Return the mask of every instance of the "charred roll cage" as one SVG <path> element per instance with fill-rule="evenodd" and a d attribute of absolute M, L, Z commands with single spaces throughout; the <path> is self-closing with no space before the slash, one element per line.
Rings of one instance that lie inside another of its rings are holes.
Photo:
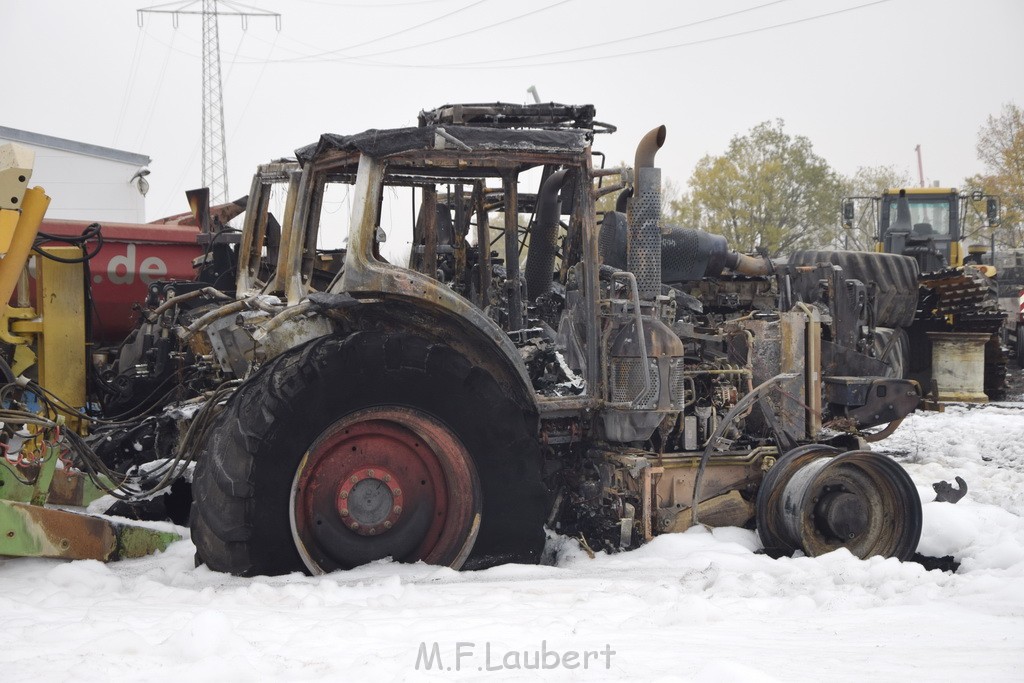
<path fill-rule="evenodd" d="M 593 137 L 615 128 L 595 121 L 593 106 L 499 104 L 447 106 L 421 114 L 419 127 L 325 136 L 290 160 L 262 166 L 254 178 L 237 250 L 237 288 L 228 304 L 201 294 L 176 304 L 186 287 L 165 282 L 146 324 L 172 332 L 215 376 L 242 380 L 198 448 L 191 527 L 198 559 L 214 569 L 247 575 L 343 569 L 384 557 L 470 568 L 540 560 L 546 525 L 597 550 L 620 550 L 695 524 L 755 526 L 770 555 L 819 554 L 844 546 L 856 555 L 912 556 L 921 532 L 920 500 L 907 474 L 891 460 L 865 449 L 865 442 L 883 437 L 919 404 L 919 388 L 894 372 L 888 353 L 906 311 L 891 312 L 893 295 L 874 283 L 878 272 L 907 266 L 899 255 L 814 252 L 780 263 L 731 251 L 720 236 L 663 224 L 657 151 L 666 139 L 664 126 L 643 137 L 633 168 L 594 168 Z M 382 257 L 390 200 L 413 206 L 408 268 Z M 618 192 L 616 210 L 598 214 L 595 201 Z M 321 248 L 330 229 L 344 236 Z"/>

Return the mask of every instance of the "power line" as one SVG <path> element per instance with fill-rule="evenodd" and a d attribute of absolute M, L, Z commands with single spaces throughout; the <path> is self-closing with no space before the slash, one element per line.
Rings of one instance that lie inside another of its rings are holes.
<path fill-rule="evenodd" d="M 312 61 L 331 61 L 318 59 L 330 55 L 334 55 L 361 47 L 407 33 L 450 17 L 484 3 L 488 0 L 476 0 L 468 5 L 412 26 L 407 27 L 391 33 L 373 38 L 359 43 L 311 55 L 270 61 L 282 63 Z"/>
<path fill-rule="evenodd" d="M 278 33 L 275 36 L 274 41 L 268 41 L 256 35 L 251 36 L 253 39 L 264 44 L 293 54 L 299 57 L 306 56 L 308 53 L 282 45 L 278 45 L 278 41 L 282 37 L 295 44 L 317 51 L 323 51 L 321 47 Z M 234 63 L 246 65 L 275 63 L 273 59 L 269 59 L 274 50 L 271 50 L 266 57 L 259 59 L 244 57 L 240 60 L 235 58 Z"/>
<path fill-rule="evenodd" d="M 384 9 L 398 7 L 434 4 L 441 2 L 450 2 L 453 0 L 418 0 L 402 2 L 388 3 L 364 3 L 332 2 L 329 0 L 297 0 L 300 2 L 316 5 L 344 8 L 363 8 Z"/>
<path fill-rule="evenodd" d="M 113 146 L 116 146 L 124 119 L 127 112 L 131 92 L 138 72 L 139 62 L 138 57 L 143 37 L 143 31 L 138 33 L 129 71 L 129 76 L 126 82 L 122 103 L 115 128 L 113 140 Z"/>
<path fill-rule="evenodd" d="M 688 47 L 720 41 L 807 22 L 849 12 L 884 3 L 890 0 L 877 0 L 859 5 L 748 30 L 670 45 L 569 60 L 538 62 L 517 65 L 508 63 L 573 52 L 630 41 L 702 24 L 765 8 L 789 0 L 774 0 L 756 6 L 664 29 L 593 44 L 540 53 L 474 62 L 444 63 L 431 64 L 386 62 L 366 59 L 371 57 L 439 42 L 443 39 L 421 44 L 363 55 L 324 57 L 335 52 L 326 52 L 287 59 L 269 60 L 254 59 L 240 62 L 244 64 L 259 64 L 269 61 L 275 63 L 298 62 L 342 62 L 357 66 L 383 68 L 449 69 L 530 68 L 541 66 L 556 66 L 632 56 Z M 502 22 L 447 37 L 453 38 L 489 28 Z M 351 46 L 343 49 L 353 49 L 358 46 Z"/>
<path fill-rule="evenodd" d="M 171 53 L 173 48 L 174 36 L 172 36 L 171 44 L 169 45 L 155 85 L 153 97 L 149 104 L 148 110 L 145 117 L 145 122 L 141 132 L 137 138 L 135 144 L 135 149 L 140 149 L 148 136 L 148 132 L 156 111 L 160 93 L 163 85 L 171 58 Z"/>
<path fill-rule="evenodd" d="M 619 58 L 683 48 L 726 40 L 826 18 L 886 3 L 891 0 L 879 0 L 841 9 L 747 30 L 669 45 L 568 60 L 561 60 L 523 64 L 512 64 L 506 63 L 579 51 L 648 37 L 698 25 L 769 7 L 790 0 L 774 0 L 756 6 L 676 26 L 599 43 L 534 54 L 467 63 L 438 63 L 432 64 L 371 61 L 368 57 L 420 47 L 487 29 L 548 8 L 543 8 L 485 26 L 425 43 L 364 55 L 348 56 L 336 55 L 339 51 L 355 49 L 358 45 L 283 59 L 249 58 L 235 59 L 232 63 L 247 65 L 274 63 L 326 62 L 342 62 L 357 66 L 381 68 L 456 69 L 506 68 L 513 69 L 553 66 Z M 451 15 L 451 13 L 442 16 L 362 44 L 366 44 L 412 30 Z M 479 1 L 454 11 L 460 12 L 484 1 Z M 300 41 L 292 41 L 309 47 L 316 48 Z M 336 54 L 332 59 L 323 57 Z M 291 48 L 283 48 L 295 53 Z"/>
<path fill-rule="evenodd" d="M 330 59 L 315 59 L 318 57 L 360 46 L 352 46 L 334 51 L 322 51 L 316 54 L 298 56 L 294 58 L 273 60 L 253 60 L 248 63 L 316 61 L 327 62 L 350 62 L 359 65 L 375 66 L 384 64 L 360 64 L 357 60 L 425 46 L 479 32 L 557 7 L 573 0 L 563 0 L 553 4 L 490 24 L 426 42 L 367 54 L 350 56 L 340 56 Z M 791 0 L 774 0 L 767 3 L 721 15 L 642 34 L 606 41 L 599 43 L 538 54 L 475 62 L 480 65 L 508 61 L 521 60 L 594 48 L 634 40 L 707 23 L 782 3 Z M 309 47 L 318 48 L 299 41 L 294 41 Z M 432 18 L 427 24 L 437 20 Z M 297 51 L 289 49 L 290 53 Z"/>
<path fill-rule="evenodd" d="M 255 95 L 258 91 L 260 83 L 266 70 L 267 63 L 264 63 L 258 74 L 256 79 L 250 90 L 249 96 L 236 122 L 235 126 L 230 135 L 230 139 L 233 140 L 239 129 L 240 129 L 246 113 L 253 100 Z M 272 53 L 280 34 L 276 33 L 274 44 L 272 44 L 268 54 Z"/>
<path fill-rule="evenodd" d="M 362 58 L 371 57 L 403 51 L 431 45 L 483 31 L 558 7 L 575 0 L 560 0 L 560 1 L 519 15 L 495 22 L 491 24 L 475 28 L 455 34 L 439 38 L 429 41 L 417 44 L 355 56 L 355 58 Z M 775 0 L 781 2 L 788 0 Z"/>
<path fill-rule="evenodd" d="M 619 58 L 653 53 L 705 44 L 758 33 L 838 15 L 889 2 L 891 0 L 876 0 L 864 4 L 771 25 L 743 31 L 670 45 L 569 60 L 530 63 L 521 65 L 499 64 L 498 68 L 516 69 L 549 66 L 557 66 Z M 360 57 L 352 58 L 353 63 L 365 66 L 386 68 L 455 69 L 493 69 L 495 62 L 430 64 L 406 64 L 390 62 L 359 61 Z M 533 55 L 509 59 L 526 59 L 543 55 Z"/>
<path fill-rule="evenodd" d="M 646 33 L 604 41 L 587 45 L 523 56 L 475 62 L 478 64 L 488 64 L 512 61 L 518 61 L 535 58 L 575 52 L 599 47 L 603 48 L 611 45 L 650 37 L 728 18 L 790 1 L 791 0 L 773 0 L 773 1 L 752 7 L 662 29 Z M 376 56 L 374 55 L 362 55 L 366 56 Z"/>

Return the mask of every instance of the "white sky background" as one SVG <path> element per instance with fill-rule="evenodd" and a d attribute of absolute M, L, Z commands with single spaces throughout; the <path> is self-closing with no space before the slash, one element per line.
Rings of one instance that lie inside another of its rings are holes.
<path fill-rule="evenodd" d="M 683 187 L 703 154 L 722 154 L 731 138 L 768 119 L 783 118 L 789 134 L 806 136 L 834 169 L 849 176 L 860 166 L 893 165 L 917 178 L 916 144 L 922 145 L 926 181 L 954 185 L 981 169 L 974 150 L 979 127 L 1006 102 L 1024 103 L 1024 1 L 889 0 L 870 4 L 872 0 L 641 0 L 627 3 L 598 0 L 247 0 L 246 4 L 282 14 L 282 30 L 277 33 L 273 19 L 252 19 L 244 32 L 237 16 L 219 19 L 230 196 L 244 196 L 256 164 L 289 155 L 324 132 L 353 133 L 366 129 L 416 125 L 417 111 L 453 102 L 533 101 L 526 88 L 535 85 L 543 101 L 596 104 L 599 119 L 618 125 L 618 134 L 600 137 L 594 148 L 607 152 L 610 165 L 630 159 L 641 134 L 664 122 L 668 141 L 657 159 L 666 176 Z M 146 154 L 152 157 L 147 219 L 187 210 L 182 192 L 201 184 L 201 18 L 182 15 L 176 30 L 169 15 L 147 15 L 140 30 L 135 10 L 157 4 L 148 0 L 5 0 L 0 8 L 4 34 L 0 49 L 5 76 L 0 125 Z"/>

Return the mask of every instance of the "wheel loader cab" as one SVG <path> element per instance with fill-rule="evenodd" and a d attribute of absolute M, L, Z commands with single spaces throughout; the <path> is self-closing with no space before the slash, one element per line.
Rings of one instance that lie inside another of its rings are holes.
<path fill-rule="evenodd" d="M 885 253 L 902 253 L 916 258 L 922 272 L 931 272 L 944 267 L 961 265 L 959 242 L 961 238 L 960 207 L 960 197 L 955 189 L 911 188 L 903 191 L 910 210 L 910 226 L 897 225 L 897 202 L 900 190 L 889 190 L 882 194 L 879 222 L 879 241 L 884 244 Z"/>

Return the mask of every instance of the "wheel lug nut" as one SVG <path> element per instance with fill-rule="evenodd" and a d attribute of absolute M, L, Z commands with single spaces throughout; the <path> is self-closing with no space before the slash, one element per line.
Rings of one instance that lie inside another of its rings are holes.
<path fill-rule="evenodd" d="M 355 483 L 359 481 L 359 479 L 358 475 L 352 475 L 351 480 L 354 484 Z"/>
<path fill-rule="evenodd" d="M 346 508 L 340 508 L 340 513 L 342 517 L 347 517 L 349 514 L 349 510 Z"/>
<path fill-rule="evenodd" d="M 402 511 L 402 507 L 400 506 L 395 506 L 393 509 L 394 513 L 396 514 L 400 514 Z"/>
<path fill-rule="evenodd" d="M 358 522 L 353 521 L 350 525 L 350 529 L 357 530 L 360 526 Z"/>
<path fill-rule="evenodd" d="M 390 521 L 385 521 L 383 524 L 383 525 L 385 529 L 389 529 L 393 526 L 392 525 Z"/>
<path fill-rule="evenodd" d="M 368 530 L 368 534 L 372 535 L 376 533 L 376 528 L 372 528 L 372 527 Z"/>
<path fill-rule="evenodd" d="M 387 483 L 391 481 L 391 476 L 386 474 L 383 478 L 383 481 Z"/>
<path fill-rule="evenodd" d="M 342 499 L 347 499 L 349 495 L 349 491 L 342 491 L 338 496 Z"/>
<path fill-rule="evenodd" d="M 367 471 L 367 475 L 370 477 L 374 477 L 375 475 L 375 474 L 374 470 L 371 469 Z"/>
<path fill-rule="evenodd" d="M 392 493 L 396 496 L 400 496 L 401 495 L 401 491 L 399 488 L 395 488 Z"/>

